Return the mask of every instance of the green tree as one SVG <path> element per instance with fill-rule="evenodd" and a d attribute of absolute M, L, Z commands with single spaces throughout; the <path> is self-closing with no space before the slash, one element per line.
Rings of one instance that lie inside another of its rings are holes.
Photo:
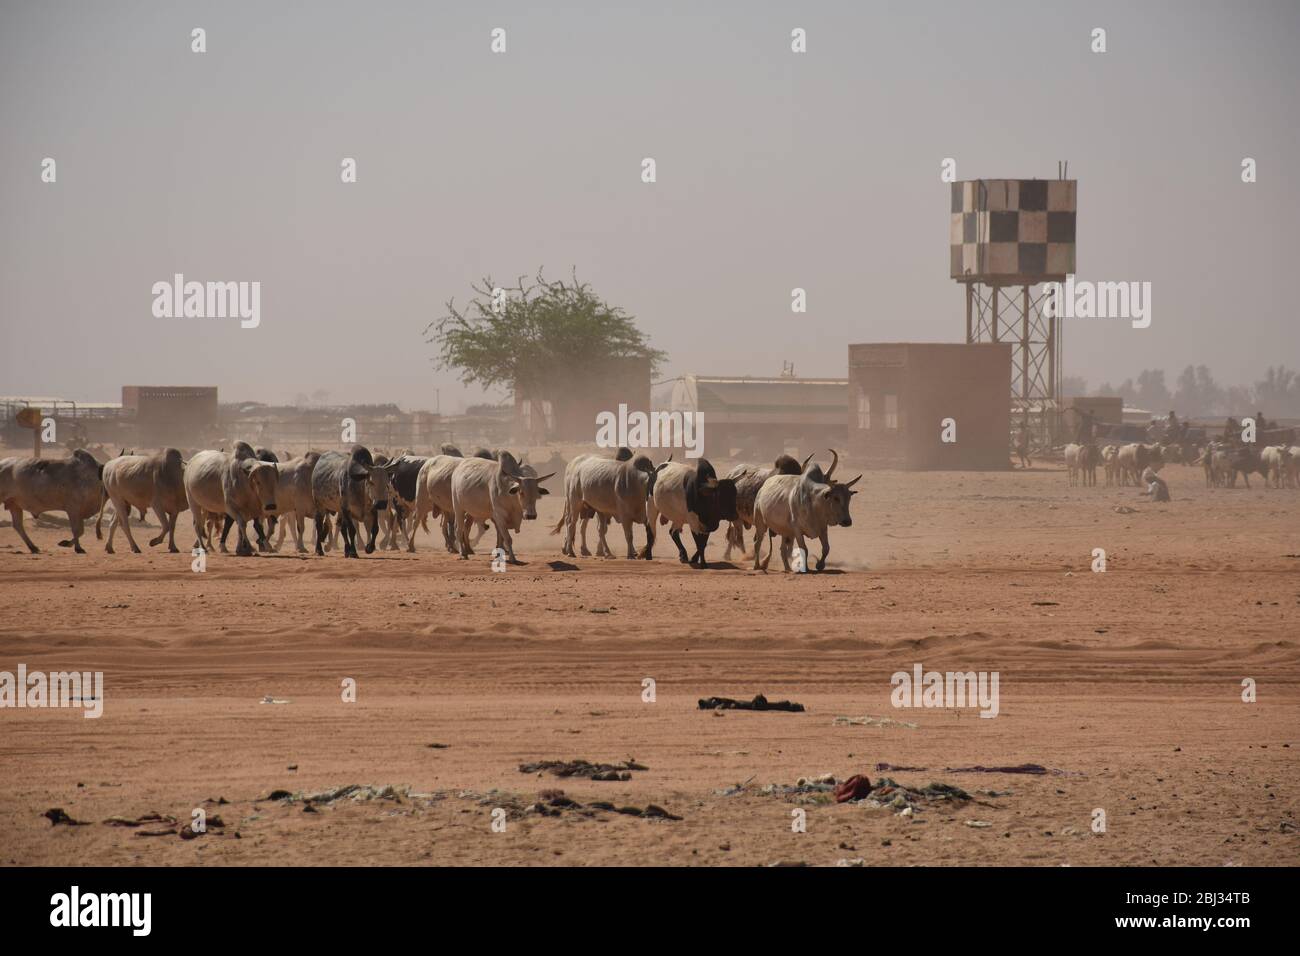
<path fill-rule="evenodd" d="M 666 359 L 666 353 L 651 347 L 648 339 L 626 311 L 603 300 L 574 274 L 571 281 L 545 279 L 540 269 L 534 281 L 521 277 L 512 288 L 498 287 L 489 275 L 472 288 L 476 295 L 462 308 L 451 299 L 446 305 L 447 314 L 425 326 L 425 341 L 438 347 L 437 367 L 459 370 L 461 382 L 485 387 L 517 388 L 534 397 L 546 397 L 557 383 L 564 382 L 607 359 L 640 357 L 650 359 L 652 375 Z"/>

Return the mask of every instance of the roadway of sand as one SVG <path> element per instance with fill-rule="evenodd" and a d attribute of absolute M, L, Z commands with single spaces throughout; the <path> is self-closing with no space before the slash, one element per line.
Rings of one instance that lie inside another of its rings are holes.
<path fill-rule="evenodd" d="M 549 530 L 563 506 L 552 494 L 515 544 L 524 565 L 490 574 L 486 550 L 466 563 L 418 539 L 417 555 L 210 557 L 206 573 L 192 573 L 189 553 L 106 554 L 92 536 L 82 557 L 56 545 L 66 530 L 43 526 L 33 535 L 45 553 L 29 556 L 10 527 L 0 528 L 0 670 L 103 670 L 104 716 L 94 721 L 73 710 L 0 709 L 0 864 L 836 864 L 1024 864 L 1293 865 L 1300 861 L 1300 773 L 1300 492 L 1205 488 L 1196 468 L 1166 467 L 1174 502 L 1152 506 L 1131 489 L 1069 488 L 1060 470 L 983 474 L 868 473 L 854 502 L 854 527 L 834 530 L 829 574 L 752 573 L 745 561 L 700 572 L 680 565 L 666 536 L 653 562 L 563 558 Z M 763 793 L 762 786 L 820 774 L 877 776 L 878 761 L 929 769 L 888 774 L 905 784 L 954 783 L 980 802 L 929 806 L 914 814 Z M 892 708 L 889 675 L 921 663 L 927 669 L 998 671 L 1000 714 Z M 622 760 L 631 756 L 648 768 L 622 783 L 521 774 L 519 763 L 548 759 Z M 567 810 L 552 818 L 521 811 L 553 788 L 578 801 L 664 807 L 681 821 Z M 226 823 L 191 841 L 101 823 L 156 812 L 187 821 L 198 806 Z M 345 800 L 305 812 L 303 803 L 261 800 L 275 789 L 310 792 L 351 784 L 410 788 L 403 799 Z M 803 714 L 699 711 L 697 697 L 756 695 L 803 702 Z M 1040 776 L 946 772 L 944 768 L 1028 763 L 1064 771 Z M 841 726 L 833 718 L 865 714 L 917 725 Z M 53 826 L 42 814 L 55 806 L 89 826 Z M 1091 573 L 1092 548 L 1107 550 L 1107 573 Z M 792 809 L 806 810 L 807 832 L 792 833 Z M 1257 681 L 1258 702 L 1240 700 L 1246 677 Z M 1106 810 L 1106 833 L 1091 832 L 1094 809 Z M 356 680 L 356 703 L 342 701 L 343 679 Z M 656 702 L 641 700 L 645 677 L 656 680 Z M 177 537 L 188 550 L 193 532 L 183 515 Z M 495 807 L 506 809 L 505 832 L 491 829 Z"/>

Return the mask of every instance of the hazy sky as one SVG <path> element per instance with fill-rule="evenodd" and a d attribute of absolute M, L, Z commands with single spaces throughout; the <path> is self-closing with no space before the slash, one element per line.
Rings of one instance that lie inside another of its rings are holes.
<path fill-rule="evenodd" d="M 949 187 L 939 180 L 942 158 L 956 158 L 958 178 L 1055 177 L 1059 158 L 1079 181 L 1078 278 L 1151 281 L 1153 322 L 1146 330 L 1115 320 L 1075 320 L 1065 330 L 1065 373 L 1116 383 L 1146 367 L 1208 363 L 1221 384 L 1252 383 L 1270 363 L 1300 366 L 1293 274 L 1300 252 L 1300 2 L 619 3 L 259 2 L 2 2 L 0 22 L 0 391 L 118 401 L 122 384 L 219 384 L 223 398 L 280 401 L 325 388 L 333 401 L 389 401 L 427 409 L 479 398 L 433 367 L 420 330 L 481 276 L 577 270 L 604 296 L 627 309 L 671 359 L 666 373 L 775 374 L 788 359 L 802 375 L 845 375 L 847 342 L 962 340 L 964 295 L 948 277 Z M 154 318 L 151 286 L 178 271 L 189 279 L 262 282 L 261 327 L 241 330 L 238 320 Z M 808 315 L 790 315 L 790 290 L 807 289 Z M 358 160 L 358 183 L 340 183 L 342 157 Z M 207 29 L 207 53 L 190 53 L 191 28 Z M 1091 28 L 1106 28 L 1108 53 L 1090 52 Z M 1241 183 L 1241 158 L 1257 159 L 1258 183 Z M 489 52 L 492 28 L 507 30 L 507 53 Z M 641 183 L 641 159 L 657 160 L 658 183 Z M 807 30 L 807 54 L 790 52 L 792 28 Z M 57 160 L 57 184 L 40 181 L 42 158 Z"/>

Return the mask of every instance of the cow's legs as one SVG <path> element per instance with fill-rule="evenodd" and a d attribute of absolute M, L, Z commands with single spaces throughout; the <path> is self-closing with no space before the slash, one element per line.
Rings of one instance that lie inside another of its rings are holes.
<path fill-rule="evenodd" d="M 270 540 L 265 532 L 260 518 L 253 518 L 252 523 L 256 534 L 258 545 L 257 551 L 265 553 L 270 553 Z M 271 516 L 270 521 L 272 525 L 275 523 L 275 518 Z"/>
<path fill-rule="evenodd" d="M 709 532 L 699 533 L 692 531 L 692 535 L 696 548 L 696 553 L 691 557 L 690 561 L 691 565 L 701 568 L 707 568 L 707 563 L 705 553 L 709 537 Z"/>
<path fill-rule="evenodd" d="M 670 528 L 670 536 L 676 545 L 679 551 L 679 561 L 682 563 L 690 563 L 690 559 L 681 539 L 681 526 L 674 526 Z"/>
<path fill-rule="evenodd" d="M 743 521 L 729 521 L 725 538 L 726 544 L 723 558 L 724 562 L 730 561 L 733 548 L 739 548 L 742 560 L 745 556 L 744 531 Z"/>
<path fill-rule="evenodd" d="M 117 528 L 120 522 L 116 502 L 114 505 L 114 512 L 110 520 L 108 536 L 105 546 L 105 552 L 109 554 L 115 554 L 113 544 Z"/>
<path fill-rule="evenodd" d="M 574 550 L 577 520 L 577 512 L 580 508 L 581 500 L 570 496 L 566 502 L 564 517 L 564 538 L 561 551 L 564 556 L 576 557 Z"/>
<path fill-rule="evenodd" d="M 458 517 L 457 525 L 462 557 L 468 557 L 477 553 L 475 547 L 482 535 L 479 535 L 472 543 L 469 538 L 477 520 L 466 511 Z M 501 530 L 498 526 L 495 530 L 495 537 L 496 547 L 502 547 Z"/>
<path fill-rule="evenodd" d="M 763 541 L 763 537 L 766 530 L 765 525 L 761 517 L 756 512 L 754 520 L 755 535 L 754 542 L 754 557 L 753 570 L 766 570 L 766 563 L 761 563 L 760 559 L 762 551 Z M 769 561 L 771 556 L 770 541 L 769 541 Z"/>
<path fill-rule="evenodd" d="M 190 507 L 196 539 L 193 546 L 195 548 L 202 548 L 206 547 L 204 543 L 204 534 L 206 519 L 201 508 L 196 504 L 191 501 Z"/>
<path fill-rule="evenodd" d="M 589 549 L 587 542 L 587 529 L 591 518 L 585 516 L 581 516 L 580 521 L 580 527 L 581 547 L 580 552 L 583 557 L 590 557 L 592 553 Z"/>
<path fill-rule="evenodd" d="M 292 530 L 297 553 L 307 553 L 307 549 L 304 543 L 305 519 L 301 513 L 295 513 L 292 518 Z"/>
<path fill-rule="evenodd" d="M 816 568 L 819 572 L 824 570 L 829 552 L 829 538 L 827 529 L 823 529 L 820 535 L 820 540 L 822 547 L 822 553 L 816 564 Z"/>
<path fill-rule="evenodd" d="M 129 502 L 122 501 L 124 509 L 121 513 L 121 525 L 133 553 L 140 553 L 140 549 L 133 536 L 130 524 L 131 506 Z M 114 501 L 115 512 L 114 523 L 118 522 L 118 501 Z M 109 545 L 111 545 L 113 534 L 113 524 L 110 524 L 109 537 Z M 113 553 L 110 547 L 106 547 L 107 553 Z"/>
<path fill-rule="evenodd" d="M 162 542 L 167 535 L 169 526 L 169 517 L 162 503 L 161 497 L 156 493 L 151 506 L 160 523 L 160 530 L 157 536 L 149 540 L 150 547 L 155 547 Z"/>
<path fill-rule="evenodd" d="M 29 549 L 30 553 L 39 553 L 39 548 L 32 542 L 27 533 L 24 526 L 22 509 L 14 506 L 8 508 L 13 526 Z"/>
<path fill-rule="evenodd" d="M 72 535 L 73 548 L 75 553 L 82 554 L 86 553 L 80 542 L 80 538 L 84 531 L 84 519 L 69 512 L 67 515 Z M 140 550 L 136 547 L 136 551 Z"/>
<path fill-rule="evenodd" d="M 794 539 L 783 535 L 780 553 L 783 562 L 784 570 L 789 573 L 792 570 L 790 560 L 791 555 L 794 545 Z"/>
<path fill-rule="evenodd" d="M 344 558 L 358 558 L 359 554 L 356 548 L 356 543 L 358 532 L 349 508 L 345 503 L 337 515 L 336 526 L 343 543 Z"/>
<path fill-rule="evenodd" d="M 168 544 L 169 552 L 174 553 L 179 553 L 179 548 L 176 546 L 175 539 L 176 526 L 179 518 L 179 510 L 168 514 Z"/>
<path fill-rule="evenodd" d="M 638 557 L 634 546 L 633 523 L 630 519 L 621 519 L 621 524 L 624 532 L 627 549 L 627 559 L 634 560 Z"/>
<path fill-rule="evenodd" d="M 238 556 L 253 556 L 255 553 L 248 535 L 247 528 L 247 520 L 239 515 L 227 516 L 233 519 L 233 523 L 237 531 L 238 541 L 235 553 Z"/>
<path fill-rule="evenodd" d="M 407 543 L 407 550 L 411 553 L 415 553 L 414 540 L 414 535 L 419 530 L 423 516 L 417 510 L 413 509 L 408 518 Z"/>
<path fill-rule="evenodd" d="M 319 512 L 314 516 L 315 534 L 315 554 L 318 556 L 324 556 L 323 544 L 328 535 L 325 526 L 326 517 L 324 512 Z"/>
<path fill-rule="evenodd" d="M 370 521 L 366 529 L 368 535 L 365 547 L 366 554 L 371 554 L 375 551 L 379 530 L 379 509 L 372 509 L 370 516 Z"/>
<path fill-rule="evenodd" d="M 652 550 L 655 539 L 654 524 L 648 520 L 645 525 L 646 535 L 646 544 L 640 556 L 646 560 L 652 560 Z"/>
<path fill-rule="evenodd" d="M 607 534 L 610 522 L 609 516 L 604 514 L 597 514 L 597 535 L 598 539 L 597 550 L 597 556 L 609 558 L 612 558 L 612 551 L 609 546 L 607 539 Z"/>

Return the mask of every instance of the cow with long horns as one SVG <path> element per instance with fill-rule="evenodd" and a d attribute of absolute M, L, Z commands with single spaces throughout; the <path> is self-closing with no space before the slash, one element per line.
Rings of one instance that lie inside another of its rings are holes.
<path fill-rule="evenodd" d="M 849 510 L 854 485 L 862 478 L 861 474 L 847 483 L 839 483 L 832 478 L 838 462 L 838 455 L 832 448 L 833 462 L 824 474 L 816 463 L 799 475 L 774 475 L 768 478 L 759 490 L 754 504 L 754 522 L 756 543 L 753 569 L 766 571 L 773 550 L 772 540 L 777 534 L 782 537 L 781 554 L 785 571 L 792 570 L 790 561 L 793 545 L 797 543 L 806 560 L 807 551 L 806 537 L 817 537 L 822 543 L 822 553 L 816 564 L 817 571 L 824 570 L 829 550 L 828 528 L 832 526 L 850 527 L 852 523 Z M 762 537 L 766 533 L 769 540 L 768 558 L 760 561 L 762 550 Z"/>

